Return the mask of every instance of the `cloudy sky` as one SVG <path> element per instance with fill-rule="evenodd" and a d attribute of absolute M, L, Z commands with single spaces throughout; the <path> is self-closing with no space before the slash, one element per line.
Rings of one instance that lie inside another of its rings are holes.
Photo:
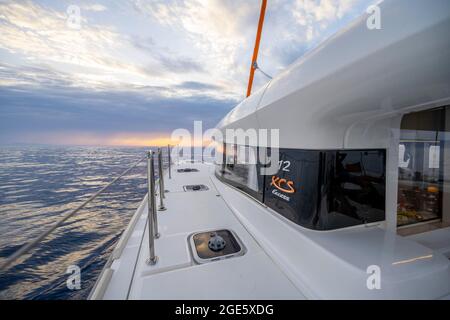
<path fill-rule="evenodd" d="M 203 120 L 204 128 L 212 127 L 238 102 L 244 98 L 260 7 L 260 0 L 104 0 L 86 1 L 76 0 L 8 1 L 0 0 L 0 144 L 26 143 L 120 145 L 147 145 L 161 141 L 177 128 L 192 128 L 194 120 Z M 309 50 L 363 13 L 374 0 L 269 0 L 258 65 L 267 73 L 274 76 Z M 257 72 L 254 91 L 269 79 Z M 77 20 L 75 15 L 79 9 L 81 19 Z"/>

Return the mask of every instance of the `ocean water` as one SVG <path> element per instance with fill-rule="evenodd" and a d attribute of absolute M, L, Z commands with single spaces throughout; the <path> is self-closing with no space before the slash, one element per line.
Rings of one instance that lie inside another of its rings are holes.
<path fill-rule="evenodd" d="M 53 147 L 21 146 L 19 147 L 0 147 L 0 262 L 10 255 L 27 242 L 36 237 L 68 212 L 125 170 L 145 154 L 144 148 L 82 147 Z M 90 291 L 120 236 L 146 193 L 146 165 L 144 161 L 66 223 L 7 271 L 0 274 L 0 299 L 86 299 Z M 68 290 L 66 283 L 68 278 L 67 269 L 71 265 L 78 265 L 81 270 L 81 290 Z"/>

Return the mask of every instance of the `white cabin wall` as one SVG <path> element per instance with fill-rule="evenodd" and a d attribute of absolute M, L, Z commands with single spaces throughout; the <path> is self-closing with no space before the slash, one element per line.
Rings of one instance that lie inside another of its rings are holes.
<path fill-rule="evenodd" d="M 280 148 L 307 149 L 341 149 L 345 127 L 336 122 L 336 118 L 331 115 L 333 112 L 333 105 L 334 95 L 331 94 L 324 97 L 322 89 L 326 90 L 326 86 L 313 87 L 298 91 L 262 108 L 258 109 L 257 114 L 258 120 L 261 128 L 268 129 L 278 129 L 280 134 Z M 330 116 L 324 116 L 324 114 L 330 114 Z"/>
<path fill-rule="evenodd" d="M 385 118 L 413 111 L 413 107 L 450 97 L 450 65 L 448 61 L 450 54 L 450 39 L 447 34 L 450 29 L 450 1 L 438 1 L 431 7 L 424 1 L 414 1 L 414 5 L 409 5 L 412 1 L 401 0 L 380 4 L 387 7 L 382 29 L 374 31 L 368 30 L 363 19 L 358 20 L 348 28 L 331 38 L 319 47 L 300 59 L 266 86 L 245 100 L 217 126 L 222 129 L 231 128 L 241 128 L 280 129 L 280 147 L 285 148 L 310 149 L 340 149 L 344 147 L 345 140 L 348 136 L 348 128 L 362 121 Z M 386 144 L 375 146 L 371 141 L 381 141 L 378 137 L 367 137 L 371 147 L 381 147 Z M 422 16 L 425 11 L 427 16 L 413 22 L 411 17 Z M 404 15 L 398 16 L 392 12 L 404 11 Z"/>
<path fill-rule="evenodd" d="M 386 197 L 385 204 L 386 226 L 385 224 L 386 229 L 396 233 L 397 225 L 397 214 L 398 192 L 398 180 L 399 170 L 398 166 L 399 162 L 399 151 L 400 131 L 399 127 L 391 129 L 391 136 L 389 140 L 389 145 L 387 149 L 386 162 Z M 400 126 L 401 117 L 398 117 L 398 126 Z"/>
<path fill-rule="evenodd" d="M 450 54 L 450 40 L 441 41 L 446 38 L 442 34 L 450 30 L 450 18 L 442 23 L 372 52 L 366 52 L 366 56 L 359 56 L 348 65 L 348 60 L 336 61 L 336 65 L 331 72 L 323 73 L 320 68 L 315 75 L 309 69 L 309 64 L 315 65 L 315 57 L 306 57 L 304 63 L 296 64 L 285 74 L 271 82 L 261 100 L 256 113 L 261 128 L 280 130 L 280 146 L 286 148 L 313 149 L 342 149 L 348 136 L 348 128 L 363 121 L 376 123 L 377 119 L 385 119 L 393 116 L 427 108 L 432 104 L 437 106 L 450 96 L 450 66 L 447 61 Z M 383 147 L 384 143 L 375 146 L 374 141 L 381 141 L 379 132 L 372 130 L 374 136 L 364 135 L 368 139 L 359 147 L 366 147 L 369 143 L 373 148 Z M 321 57 L 328 54 L 330 61 L 335 58 L 336 51 L 330 51 L 323 47 L 316 55 Z M 370 42 L 370 37 L 360 40 Z"/>
<path fill-rule="evenodd" d="M 229 143 L 234 143 L 234 137 L 226 136 L 226 129 L 232 129 L 236 130 L 241 129 L 245 131 L 250 130 L 257 132 L 259 128 L 259 123 L 257 117 L 256 111 L 259 104 L 266 90 L 270 83 L 269 83 L 251 95 L 251 96 L 244 100 L 225 116 L 217 126 L 221 131 L 223 136 L 222 139 Z M 249 143 L 244 144 L 257 146 L 257 141 Z"/>
<path fill-rule="evenodd" d="M 296 62 L 262 89 L 243 102 L 217 126 L 221 129 L 279 129 L 280 147 L 307 150 L 356 149 L 387 149 L 386 228 L 396 231 L 397 221 L 398 154 L 401 117 L 406 113 L 439 107 L 450 104 L 450 38 L 447 33 L 450 28 L 450 0 L 435 0 L 432 7 L 426 1 L 414 0 L 399 0 L 381 3 L 386 13 L 383 17 L 383 29 L 375 31 L 368 30 L 363 17 Z M 450 220 L 450 186 L 446 185 L 444 216 Z M 450 168 L 446 168 L 446 179 L 450 182 Z"/>

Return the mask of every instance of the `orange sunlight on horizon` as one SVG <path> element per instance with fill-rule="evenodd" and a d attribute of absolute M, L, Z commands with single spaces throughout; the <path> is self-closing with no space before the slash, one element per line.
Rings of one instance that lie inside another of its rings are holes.
<path fill-rule="evenodd" d="M 76 145 L 99 146 L 112 146 L 135 147 L 147 147 L 154 146 L 158 147 L 170 145 L 189 146 L 191 145 L 186 140 L 182 141 L 179 139 L 176 140 L 171 138 L 170 134 L 166 133 L 116 133 L 109 135 L 95 133 L 77 132 L 65 132 L 61 133 L 47 133 L 36 135 L 23 137 L 21 143 L 31 143 L 63 145 Z M 201 146 L 202 142 L 200 141 L 194 141 L 194 146 L 196 147 Z M 212 141 L 206 140 L 203 141 L 203 146 L 206 146 Z"/>
<path fill-rule="evenodd" d="M 136 136 L 130 136 L 126 137 L 121 137 L 113 138 L 108 145 L 115 146 L 132 146 L 136 147 L 157 146 L 165 146 L 169 145 L 176 146 L 174 145 L 183 146 L 189 146 L 192 145 L 186 142 L 182 143 L 178 140 L 171 139 L 169 136 L 164 136 L 152 138 L 148 138 Z M 209 140 L 203 140 L 203 145 L 201 141 L 195 141 L 192 143 L 194 147 L 206 146 L 212 142 Z"/>

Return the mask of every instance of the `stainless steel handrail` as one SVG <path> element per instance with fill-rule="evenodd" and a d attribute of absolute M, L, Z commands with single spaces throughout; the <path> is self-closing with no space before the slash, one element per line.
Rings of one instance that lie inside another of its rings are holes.
<path fill-rule="evenodd" d="M 155 247 L 154 242 L 155 238 L 159 238 L 158 228 L 156 207 L 155 188 L 155 181 L 154 158 L 154 152 L 150 150 L 147 154 L 147 161 L 148 193 L 148 198 L 147 196 L 148 204 L 148 219 L 149 241 L 149 257 L 146 262 L 151 265 L 155 265 L 159 259 L 155 254 Z"/>
<path fill-rule="evenodd" d="M 8 269 L 10 265 L 36 246 L 43 240 L 58 228 L 66 221 L 77 213 L 82 209 L 88 204 L 95 199 L 113 184 L 133 169 L 146 158 L 143 157 L 135 163 L 129 168 L 123 172 L 117 177 L 108 184 L 92 195 L 89 198 L 76 208 L 71 211 L 65 216 L 47 230 L 37 237 L 37 238 L 23 246 L 3 262 L 0 266 L 0 271 L 4 271 Z"/>
<path fill-rule="evenodd" d="M 161 211 L 165 211 L 166 209 L 166 207 L 164 206 L 165 190 L 164 183 L 162 155 L 162 150 L 160 147 L 158 150 L 158 161 L 159 181 L 159 194 L 160 204 L 158 210 Z"/>
<path fill-rule="evenodd" d="M 169 179 L 171 179 L 171 150 L 170 143 L 167 147 L 168 153 L 168 165 Z"/>

